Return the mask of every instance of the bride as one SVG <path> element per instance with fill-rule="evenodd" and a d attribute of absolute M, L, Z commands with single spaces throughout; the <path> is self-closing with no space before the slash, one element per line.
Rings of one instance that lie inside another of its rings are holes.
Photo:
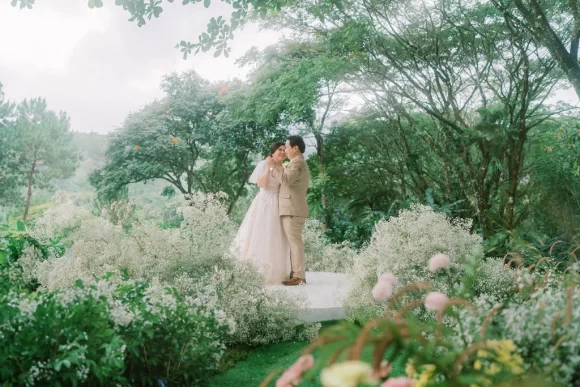
<path fill-rule="evenodd" d="M 239 250 L 239 255 L 241 259 L 249 261 L 256 265 L 259 271 L 265 278 L 265 283 L 269 285 L 274 284 L 278 285 L 287 278 L 290 268 L 290 251 L 285 234 L 282 227 L 278 206 L 278 193 L 281 185 L 270 175 L 266 160 L 259 162 L 249 179 L 250 183 L 257 184 L 260 190 L 254 199 L 241 225 L 236 238 L 236 245 Z M 274 143 L 270 148 L 269 155 L 276 164 L 280 165 L 286 156 L 284 143 Z"/>

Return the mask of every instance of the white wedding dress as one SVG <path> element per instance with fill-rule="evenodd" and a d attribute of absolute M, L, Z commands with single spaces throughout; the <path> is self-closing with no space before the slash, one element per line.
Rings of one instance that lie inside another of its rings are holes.
<path fill-rule="evenodd" d="M 278 194 L 280 185 L 271 175 L 266 188 L 260 188 L 259 192 L 254 199 L 241 225 L 235 240 L 235 245 L 238 250 L 240 259 L 252 262 L 264 277 L 266 285 L 279 284 L 288 277 L 290 270 L 290 251 L 286 237 L 282 227 L 278 205 Z M 260 161 L 248 181 L 257 185 L 258 178 L 267 171 L 266 161 Z"/>

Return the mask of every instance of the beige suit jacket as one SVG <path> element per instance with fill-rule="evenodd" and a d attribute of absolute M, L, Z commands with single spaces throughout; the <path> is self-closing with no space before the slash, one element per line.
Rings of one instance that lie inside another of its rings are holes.
<path fill-rule="evenodd" d="M 272 172 L 272 175 L 281 185 L 279 193 L 279 213 L 281 217 L 287 215 L 307 218 L 309 215 L 309 209 L 307 203 L 306 195 L 310 179 L 310 173 L 306 161 L 302 155 L 292 159 L 287 167 L 281 170 L 275 168 Z"/>

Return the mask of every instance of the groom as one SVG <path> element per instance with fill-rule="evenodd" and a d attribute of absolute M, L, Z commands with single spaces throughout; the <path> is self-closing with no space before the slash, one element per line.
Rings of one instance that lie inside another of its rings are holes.
<path fill-rule="evenodd" d="M 281 184 L 279 195 L 279 213 L 281 217 L 282 225 L 290 247 L 291 270 L 290 277 L 287 281 L 283 281 L 283 285 L 292 286 L 306 284 L 304 264 L 304 244 L 302 238 L 302 233 L 304 225 L 309 213 L 306 196 L 310 178 L 310 173 L 304 157 L 305 147 L 304 140 L 299 136 L 288 136 L 285 147 L 286 153 L 290 161 L 289 165 L 285 168 L 275 165 L 271 159 L 268 160 L 268 167 L 272 176 Z"/>

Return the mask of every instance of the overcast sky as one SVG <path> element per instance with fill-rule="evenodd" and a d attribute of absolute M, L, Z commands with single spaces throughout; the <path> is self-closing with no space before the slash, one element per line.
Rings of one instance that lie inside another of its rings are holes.
<path fill-rule="evenodd" d="M 234 61 L 253 46 L 263 48 L 278 41 L 282 35 L 272 31 L 259 32 L 257 26 L 250 26 L 236 34 L 230 58 L 214 58 L 212 52 L 184 59 L 174 45 L 181 40 L 195 41 L 212 16 L 229 15 L 232 10 L 225 4 L 216 0 L 208 10 L 200 4 L 182 6 L 180 1 L 165 5 L 162 16 L 141 27 L 127 20 L 130 15 L 115 5 L 113 0 L 106 0 L 102 9 L 89 9 L 86 0 L 41 0 L 31 11 L 11 7 L 9 0 L 0 0 L 0 80 L 4 85 L 4 92 L 9 100 L 16 101 L 32 97 L 46 97 L 50 109 L 67 111 L 74 131 L 106 133 L 121 125 L 127 114 L 162 96 L 159 86 L 163 75 L 175 71 L 194 69 L 203 77 L 210 80 L 225 80 L 245 76 L 245 70 L 235 66 Z M 578 101 L 574 91 L 559 91 L 550 103 L 562 98 L 574 103 Z"/>
<path fill-rule="evenodd" d="M 46 97 L 50 109 L 66 111 L 71 118 L 71 126 L 74 131 L 107 133 L 120 125 L 128 113 L 162 96 L 159 86 L 162 76 L 171 72 L 193 69 L 208 80 L 226 80 L 244 76 L 246 71 L 235 66 L 234 61 L 254 45 L 261 48 L 277 42 L 281 35 L 272 31 L 260 32 L 255 25 L 237 33 L 232 45 L 233 51 L 229 59 L 222 57 L 216 59 L 211 52 L 183 59 L 179 50 L 173 47 L 181 40 L 195 41 L 212 16 L 229 15 L 229 6 L 217 1 L 207 10 L 200 4 L 182 6 L 180 1 L 166 5 L 160 18 L 152 20 L 142 27 L 128 21 L 129 15 L 110 0 L 100 9 L 89 9 L 85 0 L 41 0 L 32 10 L 13 8 L 7 0 L 0 0 L 0 77 L 7 99 L 17 101 L 32 97 Z"/>

